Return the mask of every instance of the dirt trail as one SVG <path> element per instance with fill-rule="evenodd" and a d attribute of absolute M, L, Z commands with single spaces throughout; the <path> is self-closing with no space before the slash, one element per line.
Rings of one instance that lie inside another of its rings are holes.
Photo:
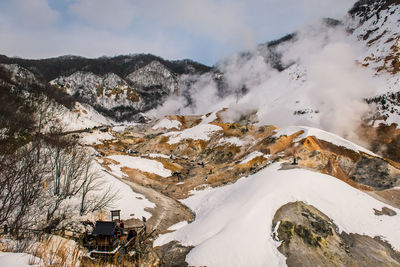
<path fill-rule="evenodd" d="M 170 226 L 182 221 L 186 221 L 190 222 L 194 220 L 194 215 L 191 210 L 176 200 L 169 197 L 151 188 L 143 186 L 126 179 L 118 177 L 107 171 L 107 173 L 113 176 L 131 187 L 134 192 L 144 195 L 148 200 L 156 205 L 154 208 L 146 208 L 145 210 L 152 214 L 151 218 L 147 222 L 147 226 L 150 231 L 156 229 L 158 233 L 162 233 L 166 231 Z"/>

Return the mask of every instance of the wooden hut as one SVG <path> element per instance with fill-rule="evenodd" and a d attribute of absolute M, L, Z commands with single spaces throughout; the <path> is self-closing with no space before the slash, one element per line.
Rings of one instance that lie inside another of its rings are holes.
<path fill-rule="evenodd" d="M 94 237 L 95 249 L 97 251 L 112 252 L 118 247 L 122 233 L 121 229 L 118 226 L 116 222 L 112 221 L 111 222 L 97 221 L 94 229 L 92 233 L 93 239 Z"/>

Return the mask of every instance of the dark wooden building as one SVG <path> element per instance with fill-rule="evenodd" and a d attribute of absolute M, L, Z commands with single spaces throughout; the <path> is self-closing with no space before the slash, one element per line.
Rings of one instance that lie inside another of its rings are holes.
<path fill-rule="evenodd" d="M 92 233 L 94 240 L 95 250 L 100 251 L 112 251 L 116 249 L 119 245 L 122 234 L 122 229 L 118 226 L 116 222 L 112 221 L 111 222 L 97 221 L 94 229 Z"/>

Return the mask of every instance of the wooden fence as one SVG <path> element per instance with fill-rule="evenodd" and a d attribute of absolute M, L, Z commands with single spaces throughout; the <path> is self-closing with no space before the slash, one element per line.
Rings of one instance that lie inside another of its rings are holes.
<path fill-rule="evenodd" d="M 45 238 L 50 235 L 57 235 L 65 238 L 74 240 L 80 242 L 83 234 L 79 232 L 67 230 L 65 229 L 53 229 L 55 230 L 41 229 L 19 228 L 9 227 L 8 225 L 4 225 L 1 229 L 2 230 L 1 234 L 4 235 L 10 235 L 17 239 L 33 239 L 41 241 Z"/>

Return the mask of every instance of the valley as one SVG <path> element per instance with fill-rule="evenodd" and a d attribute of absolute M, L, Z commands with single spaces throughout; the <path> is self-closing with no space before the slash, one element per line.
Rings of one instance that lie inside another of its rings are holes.
<path fill-rule="evenodd" d="M 190 60 L 169 60 L 149 54 L 135 54 L 95 58 L 68 56 L 45 59 L 25 59 L 0 55 L 0 227 L 0 264 L 18 261 L 13 257 L 20 255 L 23 267 L 29 256 L 33 266 L 393 266 L 400 266 L 400 56 L 399 52 L 400 2 L 388 0 L 359 0 L 340 20 L 326 18 L 277 40 L 260 44 L 247 51 L 235 53 L 209 66 Z"/>

